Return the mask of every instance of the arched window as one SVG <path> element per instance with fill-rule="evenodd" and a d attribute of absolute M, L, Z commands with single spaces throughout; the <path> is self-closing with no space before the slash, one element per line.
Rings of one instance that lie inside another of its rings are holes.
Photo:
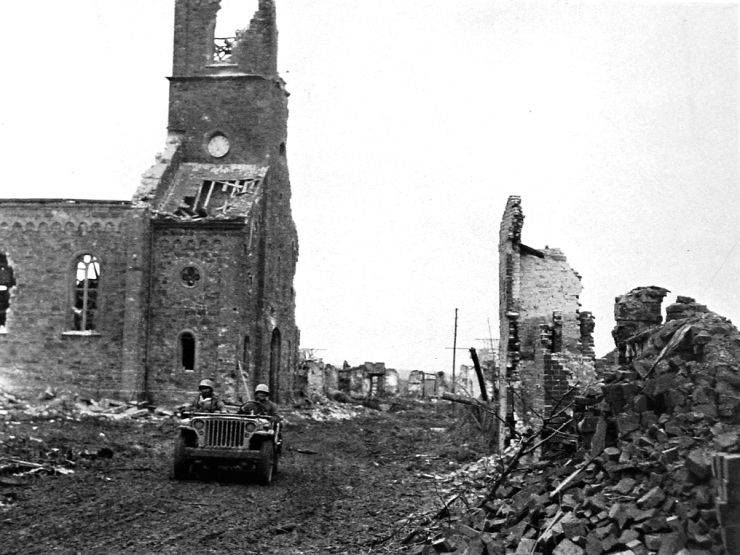
<path fill-rule="evenodd" d="M 196 347 L 196 340 L 194 334 L 188 331 L 184 331 L 179 335 L 178 346 L 178 356 L 180 368 L 186 371 L 195 371 Z"/>
<path fill-rule="evenodd" d="M 13 269 L 8 262 L 7 254 L 0 252 L 0 332 L 5 331 L 7 312 L 10 305 L 10 290 L 15 284 Z"/>
<path fill-rule="evenodd" d="M 258 7 L 256 0 L 249 2 L 245 0 L 221 0 L 214 25 L 214 44 L 213 63 L 232 63 L 234 47 L 238 38 L 238 31 L 247 28 Z"/>
<path fill-rule="evenodd" d="M 98 322 L 100 265 L 98 258 L 92 254 L 86 253 L 77 257 L 74 267 L 74 286 L 72 311 L 73 315 L 73 329 L 77 331 L 92 331 L 97 329 Z"/>

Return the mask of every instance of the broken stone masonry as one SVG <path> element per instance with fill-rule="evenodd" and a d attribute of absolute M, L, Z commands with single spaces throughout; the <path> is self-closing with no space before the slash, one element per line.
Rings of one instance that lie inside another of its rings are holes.
<path fill-rule="evenodd" d="M 301 361 L 296 371 L 295 387 L 294 396 L 297 400 L 304 399 L 311 401 L 328 397 L 336 400 L 365 399 L 371 399 L 398 395 L 401 391 L 398 370 L 387 368 L 384 362 L 366 362 L 358 366 L 350 366 L 346 361 L 341 369 L 330 364 L 326 364 L 320 359 L 308 357 Z"/>
<path fill-rule="evenodd" d="M 262 0 L 248 28 L 227 39 L 213 37 L 220 4 L 219 0 L 177 0 L 175 8 L 174 57 L 170 88 L 168 132 L 165 150 L 147 172 L 131 201 L 45 199 L 0 201 L 0 383 L 4 388 L 39 390 L 52 386 L 95 397 L 148 398 L 156 402 L 179 401 L 192 394 L 201 378 L 213 378 L 223 394 L 237 399 L 258 382 L 268 382 L 276 399 L 290 397 L 299 341 L 293 285 L 298 249 L 297 236 L 291 213 L 291 195 L 286 155 L 287 93 L 277 70 L 277 36 L 274 1 Z"/>
<path fill-rule="evenodd" d="M 616 298 L 614 335 L 617 352 L 624 352 L 627 362 L 606 364 L 596 383 L 573 398 L 573 425 L 570 434 L 544 446 L 540 458 L 526 457 L 512 467 L 520 443 L 515 442 L 500 456 L 492 457 L 499 470 L 486 475 L 483 484 L 492 484 L 506 467 L 513 469 L 495 490 L 485 489 L 476 508 L 450 501 L 445 508 L 446 523 L 413 553 L 515 554 L 596 555 L 604 554 L 643 555 L 740 554 L 740 333 L 732 323 L 688 297 L 680 296 L 666 308 L 666 321 L 657 318 L 666 289 L 642 286 Z"/>
<path fill-rule="evenodd" d="M 520 197 L 510 196 L 501 221 L 499 244 L 499 311 L 501 336 L 499 352 L 498 409 L 501 420 L 508 422 L 510 428 L 537 429 L 543 418 L 549 416 L 554 407 L 576 384 L 585 385 L 595 380 L 594 345 L 593 339 L 594 321 L 590 312 L 581 312 L 578 299 L 582 290 L 581 277 L 568 265 L 565 255 L 557 248 L 534 249 L 522 243 L 521 238 L 524 217 Z M 503 446 L 508 432 L 501 429 L 499 443 Z"/>
<path fill-rule="evenodd" d="M 658 287 L 653 286 L 636 288 L 624 295 L 615 298 L 615 305 L 614 314 L 616 325 L 612 332 L 613 337 L 618 353 L 618 364 L 625 364 L 631 361 L 637 354 L 635 348 L 638 342 L 635 338 L 648 335 L 650 330 L 662 324 L 661 304 L 668 290 Z"/>

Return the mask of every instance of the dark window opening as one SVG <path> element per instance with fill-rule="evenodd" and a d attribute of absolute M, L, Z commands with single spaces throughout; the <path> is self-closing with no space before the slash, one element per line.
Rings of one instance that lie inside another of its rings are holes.
<path fill-rule="evenodd" d="M 195 350 L 196 344 L 194 335 L 189 332 L 184 332 L 180 334 L 179 343 L 180 365 L 183 370 L 192 371 L 195 369 Z"/>
<path fill-rule="evenodd" d="M 7 314 L 10 304 L 10 290 L 16 283 L 14 277 L 13 268 L 9 265 L 6 253 L 0 253 L 0 330 L 5 330 Z"/>
<path fill-rule="evenodd" d="M 382 377 L 377 375 L 372 375 L 369 377 L 370 385 L 368 395 L 369 398 L 376 398 L 380 397 L 382 389 L 381 384 L 382 386 Z"/>
<path fill-rule="evenodd" d="M 282 349 L 281 334 L 278 328 L 275 328 L 272 334 L 270 350 L 269 373 L 269 387 L 274 400 L 279 401 L 279 375 L 281 368 L 281 353 Z"/>
<path fill-rule="evenodd" d="M 196 286 L 201 279 L 200 271 L 196 267 L 192 266 L 187 266 L 181 270 L 181 279 L 183 284 L 187 287 L 191 288 Z"/>
<path fill-rule="evenodd" d="M 77 331 L 94 331 L 97 325 L 99 281 L 100 277 L 100 264 L 97 258 L 90 254 L 83 254 L 77 258 L 75 266 L 75 279 L 73 309 L 73 329 Z"/>

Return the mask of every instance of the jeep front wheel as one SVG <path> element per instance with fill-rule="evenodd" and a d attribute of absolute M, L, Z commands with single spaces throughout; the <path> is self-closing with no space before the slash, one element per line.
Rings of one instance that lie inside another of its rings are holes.
<path fill-rule="evenodd" d="M 181 433 L 176 439 L 174 452 L 173 475 L 175 480 L 185 480 L 189 477 L 190 471 L 190 463 L 185 452 L 186 446 L 185 439 Z"/>
<path fill-rule="evenodd" d="M 263 441 L 260 447 L 260 458 L 256 466 L 258 480 L 263 485 L 270 485 L 273 478 L 275 456 L 273 443 L 268 440 L 267 441 Z"/>

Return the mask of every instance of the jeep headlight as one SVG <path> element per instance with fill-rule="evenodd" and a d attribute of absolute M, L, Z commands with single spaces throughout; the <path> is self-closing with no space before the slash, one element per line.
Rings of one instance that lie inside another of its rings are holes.
<path fill-rule="evenodd" d="M 248 433 L 250 434 L 255 431 L 256 427 L 256 425 L 252 422 L 250 422 L 246 424 L 245 429 L 246 433 Z"/>
<path fill-rule="evenodd" d="M 195 430 L 201 433 L 205 426 L 205 422 L 201 420 L 196 420 L 194 421 L 193 421 L 192 425 Z"/>

